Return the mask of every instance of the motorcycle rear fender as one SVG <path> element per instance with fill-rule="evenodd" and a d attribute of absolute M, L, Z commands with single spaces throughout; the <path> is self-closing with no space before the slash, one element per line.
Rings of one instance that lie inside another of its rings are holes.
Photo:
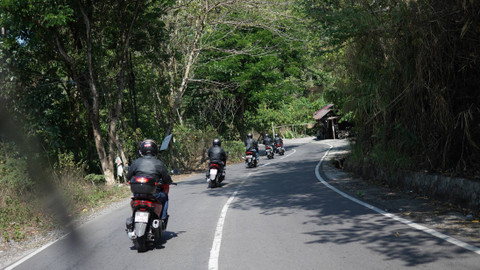
<path fill-rule="evenodd" d="M 159 218 L 161 215 L 162 207 L 163 207 L 161 202 L 154 200 L 140 200 L 132 199 L 131 204 L 131 205 L 133 212 L 134 212 L 142 208 L 145 209 L 151 213 L 155 213 Z"/>
<path fill-rule="evenodd" d="M 146 231 L 147 225 L 147 223 L 145 223 L 135 222 L 135 233 L 137 237 L 140 237 L 144 235 Z"/>

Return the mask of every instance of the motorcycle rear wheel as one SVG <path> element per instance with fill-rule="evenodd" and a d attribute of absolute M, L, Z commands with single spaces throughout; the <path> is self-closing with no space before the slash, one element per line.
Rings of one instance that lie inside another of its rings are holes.
<path fill-rule="evenodd" d="M 147 235 L 145 234 L 140 237 L 137 237 L 134 241 L 135 246 L 137 250 L 137 252 L 143 252 L 147 251 Z"/>

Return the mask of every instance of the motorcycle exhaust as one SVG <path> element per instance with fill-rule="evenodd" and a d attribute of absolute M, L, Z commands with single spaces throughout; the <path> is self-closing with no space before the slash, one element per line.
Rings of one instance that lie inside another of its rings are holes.
<path fill-rule="evenodd" d="M 135 235 L 135 231 L 127 231 L 127 235 L 129 238 L 129 239 L 133 240 L 137 238 L 136 233 Z"/>
<path fill-rule="evenodd" d="M 159 228 L 161 223 L 159 219 L 154 219 L 152 222 L 152 226 L 154 229 L 158 229 Z"/>

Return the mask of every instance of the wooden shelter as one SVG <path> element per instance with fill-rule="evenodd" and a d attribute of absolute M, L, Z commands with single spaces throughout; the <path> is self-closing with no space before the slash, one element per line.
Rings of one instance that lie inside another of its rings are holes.
<path fill-rule="evenodd" d="M 338 130 L 338 122 L 341 117 L 340 115 L 337 115 L 337 112 L 334 107 L 334 104 L 329 104 L 324 107 L 313 114 L 313 117 L 316 121 L 317 131 L 316 135 L 317 139 L 334 139 L 338 138 L 337 134 Z"/>

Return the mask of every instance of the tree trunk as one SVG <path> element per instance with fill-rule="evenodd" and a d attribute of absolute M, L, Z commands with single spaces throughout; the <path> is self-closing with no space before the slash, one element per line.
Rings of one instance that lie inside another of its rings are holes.
<path fill-rule="evenodd" d="M 104 174 L 106 182 L 109 186 L 115 184 L 114 173 L 114 167 L 113 158 L 111 161 L 106 152 L 101 133 L 100 125 L 99 106 L 99 94 L 96 87 L 93 74 L 92 46 L 91 33 L 91 28 L 90 21 L 82 5 L 80 5 L 80 10 L 83 16 L 85 24 L 86 30 L 87 59 L 88 75 L 88 82 L 89 88 L 92 94 L 92 107 L 89 113 L 90 119 L 92 126 L 95 144 L 96 148 L 99 158 L 102 170 Z"/>

